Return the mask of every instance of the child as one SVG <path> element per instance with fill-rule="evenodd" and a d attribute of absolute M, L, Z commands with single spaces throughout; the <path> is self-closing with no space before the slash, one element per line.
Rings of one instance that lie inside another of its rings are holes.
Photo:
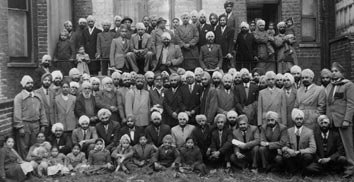
<path fill-rule="evenodd" d="M 271 42 L 274 42 L 275 31 L 274 27 L 274 23 L 272 22 L 270 22 L 268 26 L 268 28 L 267 33 L 270 41 L 267 42 L 267 47 L 269 55 L 271 55 L 275 53 L 274 47 L 272 46 Z"/>
<path fill-rule="evenodd" d="M 68 32 L 65 30 L 63 30 L 60 34 L 59 40 L 54 51 L 54 61 L 56 64 L 57 69 L 58 69 L 62 72 L 64 76 L 68 75 L 70 69 L 74 67 L 74 64 L 73 59 L 75 54 L 75 50 L 74 45 L 68 38 Z"/>
<path fill-rule="evenodd" d="M 86 156 L 84 152 L 81 152 L 81 146 L 78 144 L 74 144 L 72 151 L 72 152 L 67 155 L 68 165 L 69 170 L 71 170 L 81 172 L 82 170 L 83 169 L 87 167 L 87 163 Z"/>
<path fill-rule="evenodd" d="M 189 137 L 188 137 L 184 146 L 180 148 L 181 164 L 180 170 L 181 172 L 188 171 L 199 171 L 203 176 L 207 174 L 207 172 L 205 164 L 203 163 L 202 154 L 197 146 L 194 146 L 194 142 L 193 138 Z"/>
<path fill-rule="evenodd" d="M 133 147 L 134 152 L 133 159 L 133 163 L 140 168 L 148 167 L 152 166 L 152 159 L 155 154 L 156 154 L 157 150 L 157 149 L 154 145 L 147 143 L 147 139 L 145 135 L 140 135 L 139 139 L 139 143 L 137 144 Z M 150 168 L 147 169 L 143 171 L 148 171 L 148 173 L 150 172 L 149 170 Z"/>
<path fill-rule="evenodd" d="M 128 135 L 126 134 L 122 136 L 120 140 L 120 144 L 118 146 L 112 153 L 111 157 L 117 160 L 117 167 L 115 171 L 118 172 L 120 168 L 127 174 L 130 174 L 129 168 L 127 167 L 131 167 L 131 157 L 132 157 L 134 153 L 133 149 L 130 145 L 130 139 Z"/>
<path fill-rule="evenodd" d="M 86 171 L 84 171 L 88 174 L 96 174 L 103 170 L 103 171 L 110 170 L 111 170 L 113 166 L 111 163 L 111 158 L 110 153 L 109 151 L 105 149 L 105 144 L 103 139 L 99 138 L 95 141 L 95 145 L 94 149 L 89 152 L 88 162 L 90 166 L 90 170 Z"/>
<path fill-rule="evenodd" d="M 290 56 L 293 52 L 293 49 L 291 47 L 292 45 L 295 41 L 295 28 L 293 24 L 294 23 L 293 18 L 288 18 L 286 21 L 286 33 L 284 34 L 288 35 L 284 38 L 287 40 L 284 44 L 285 48 L 284 53 L 288 53 Z"/>
<path fill-rule="evenodd" d="M 58 147 L 54 146 L 53 146 L 51 150 L 50 156 L 48 160 L 48 165 L 47 172 L 48 176 L 50 176 L 58 174 L 60 172 L 61 175 L 66 174 L 70 171 L 69 170 L 66 166 L 67 166 L 67 160 L 65 155 L 61 153 L 59 153 L 59 151 Z"/>
<path fill-rule="evenodd" d="M 170 167 L 170 168 L 174 169 L 179 166 L 178 165 L 180 160 L 180 155 L 176 147 L 172 145 L 173 143 L 173 137 L 170 135 L 166 135 L 163 139 L 163 143 L 155 154 L 153 158 L 153 166 L 154 170 L 158 171 L 163 170 Z"/>
<path fill-rule="evenodd" d="M 77 64 L 77 69 L 80 71 L 81 75 L 85 73 L 90 74 L 88 66 L 88 64 L 90 61 L 89 55 L 86 52 L 85 54 L 85 50 L 83 46 L 82 46 L 78 49 L 78 53 L 76 55 L 76 59 L 78 63 Z"/>

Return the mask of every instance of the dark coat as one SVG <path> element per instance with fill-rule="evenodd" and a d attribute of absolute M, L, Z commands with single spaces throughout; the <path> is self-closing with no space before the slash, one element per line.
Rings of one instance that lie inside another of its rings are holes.
<path fill-rule="evenodd" d="M 129 137 L 131 142 L 130 145 L 133 146 L 138 143 L 139 143 L 139 139 L 140 135 L 144 134 L 144 129 L 142 127 L 136 126 L 135 125 L 134 138 L 131 138 L 129 128 L 130 127 L 124 126 L 119 130 L 118 129 L 115 135 L 114 142 L 114 143 L 118 145 L 119 143 L 120 138 L 124 135 L 127 134 Z"/>
<path fill-rule="evenodd" d="M 272 129 L 272 128 L 267 127 L 266 124 L 262 125 L 261 130 L 261 135 L 260 137 L 262 142 L 269 142 L 269 148 L 270 150 L 279 149 L 286 145 L 287 139 L 287 128 L 285 125 L 281 124 L 278 123 L 273 132 Z"/>
<path fill-rule="evenodd" d="M 210 129 L 209 125 L 206 125 L 204 130 L 203 130 L 199 127 L 195 127 L 193 131 L 192 132 L 191 136 L 192 136 L 195 142 L 195 145 L 199 147 L 202 154 L 204 157 L 206 154 L 206 152 L 209 147 L 211 143 L 211 127 Z"/>
<path fill-rule="evenodd" d="M 218 129 L 213 130 L 211 134 L 211 143 L 210 147 L 211 151 L 218 151 L 223 155 L 224 155 L 229 152 L 232 146 L 232 144 L 231 142 L 233 137 L 232 132 L 230 129 L 224 128 L 222 134 L 222 140 L 220 144 Z"/>
<path fill-rule="evenodd" d="M 221 45 L 222 52 L 224 57 L 229 53 L 233 53 L 232 52 L 234 48 L 234 41 L 233 43 L 234 38 L 234 34 L 235 30 L 227 25 L 225 29 L 223 34 L 221 30 L 221 26 L 218 26 L 215 31 L 215 38 L 214 42 L 217 44 Z"/>
<path fill-rule="evenodd" d="M 90 59 L 94 59 L 95 57 L 96 52 L 97 48 L 97 41 L 98 33 L 102 32 L 103 31 L 97 28 L 95 26 L 94 29 L 91 35 L 90 36 L 89 30 L 87 27 L 83 32 L 83 41 L 85 49 L 85 52 L 89 55 Z"/>
<path fill-rule="evenodd" d="M 172 117 L 172 113 L 174 112 L 178 113 L 184 110 L 182 110 L 181 98 L 179 90 L 181 88 L 177 88 L 177 90 L 174 94 L 171 87 L 170 89 L 166 90 L 165 92 L 165 96 L 163 102 L 163 110 L 164 108 L 163 116 L 163 120 L 162 120 L 164 124 L 168 124 L 171 128 L 172 127 L 178 124 L 178 121 Z"/>
<path fill-rule="evenodd" d="M 72 148 L 72 143 L 71 136 L 64 134 L 59 138 L 59 140 L 58 142 L 54 134 L 53 134 L 46 139 L 49 141 L 52 146 L 56 146 L 58 147 L 60 153 L 64 153 L 62 154 L 66 155 L 71 152 Z M 59 149 L 61 147 L 63 148 Z"/>
<path fill-rule="evenodd" d="M 42 66 L 39 67 L 34 70 L 33 76 L 34 88 L 37 89 L 41 87 L 42 85 L 41 78 L 46 72 Z M 49 72 L 51 73 L 53 71 L 52 67 L 49 67 Z"/>
<path fill-rule="evenodd" d="M 200 98 L 202 94 L 203 90 L 203 87 L 195 83 L 193 87 L 193 90 L 191 94 L 189 90 L 189 85 L 185 85 L 181 86 L 179 90 L 181 98 L 181 106 L 182 106 L 181 110 L 184 111 L 190 111 L 194 110 L 196 113 L 197 115 L 200 111 Z"/>
<path fill-rule="evenodd" d="M 114 106 L 118 108 L 118 102 L 117 93 L 114 91 L 112 91 L 112 97 L 109 97 L 108 93 L 106 90 L 102 90 L 98 92 L 97 92 L 95 97 L 96 105 L 97 109 L 106 108 L 106 109 L 110 109 L 111 106 Z M 118 110 L 114 112 L 111 111 L 112 113 L 111 119 L 114 121 L 118 121 Z"/>
<path fill-rule="evenodd" d="M 85 99 L 83 95 L 82 94 L 82 93 L 78 95 L 76 99 L 75 108 L 74 112 L 75 112 L 76 117 L 79 118 L 83 115 L 85 115 L 89 117 L 94 117 L 92 116 L 87 114 L 86 111 Z M 95 98 L 92 94 L 90 98 L 93 104 L 94 108 L 94 112 L 97 113 L 98 110 L 97 110 Z"/>
<path fill-rule="evenodd" d="M 319 128 L 317 128 L 314 130 L 314 134 L 316 143 L 316 149 L 317 147 L 316 154 L 317 159 L 316 161 L 321 158 L 326 158 L 328 157 L 332 159 L 330 160 L 336 160 L 341 156 L 345 156 L 345 153 L 342 141 L 340 135 L 336 132 L 332 130 L 329 130 L 329 132 L 327 140 L 327 153 L 324 152 L 323 140 L 321 132 Z"/>
<path fill-rule="evenodd" d="M 166 89 L 164 87 L 161 92 L 161 94 L 155 89 L 149 91 L 150 98 L 151 104 L 151 106 L 157 105 L 157 104 L 161 106 L 162 108 L 163 104 L 163 101 Z"/>
<path fill-rule="evenodd" d="M 106 134 L 106 132 L 104 126 L 101 122 L 96 125 L 96 129 L 98 137 L 98 138 L 102 138 L 105 142 L 106 147 L 107 146 L 113 141 L 115 136 L 117 132 L 118 131 L 119 131 L 121 127 L 119 123 L 117 122 L 110 121 L 108 125 L 108 129 Z"/>
<path fill-rule="evenodd" d="M 198 44 L 199 48 L 207 43 L 206 34 L 208 33 L 206 32 L 213 31 L 213 29 L 211 25 L 206 23 L 205 23 L 202 29 L 201 26 L 199 26 L 197 27 L 199 32 L 199 40 Z"/>
<path fill-rule="evenodd" d="M 158 132 L 156 131 L 156 127 L 152 124 L 151 124 L 145 128 L 145 134 L 149 142 L 151 142 L 157 147 L 159 147 L 162 143 L 162 141 L 163 137 L 169 134 L 171 134 L 171 130 L 170 126 L 169 126 L 165 124 L 161 124 L 160 127 L 160 131 L 158 136 Z"/>
<path fill-rule="evenodd" d="M 240 32 L 237 37 L 236 44 L 235 43 L 236 56 L 236 60 L 242 62 L 244 62 L 253 61 L 255 56 L 257 56 L 257 47 L 258 49 L 257 43 L 253 34 L 251 33 L 246 33 L 246 35 Z"/>

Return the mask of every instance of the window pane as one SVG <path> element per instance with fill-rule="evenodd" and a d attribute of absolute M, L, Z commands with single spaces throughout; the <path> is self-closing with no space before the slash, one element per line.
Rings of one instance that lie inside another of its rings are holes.
<path fill-rule="evenodd" d="M 311 15 L 316 16 L 317 12 L 317 9 L 316 0 L 302 0 L 302 15 Z"/>
<path fill-rule="evenodd" d="M 24 11 L 13 10 L 9 10 L 8 13 L 8 32 L 9 52 L 9 56 L 14 57 L 23 57 L 28 56 L 28 42 L 27 37 L 28 39 L 27 26 L 27 13 Z"/>
<path fill-rule="evenodd" d="M 316 39 L 316 19 L 312 18 L 303 18 L 302 21 L 302 35 L 303 41 L 315 41 Z"/>
<path fill-rule="evenodd" d="M 28 0 L 8 0 L 8 7 L 11 8 L 22 9 L 26 10 L 27 9 L 27 5 L 26 1 Z"/>

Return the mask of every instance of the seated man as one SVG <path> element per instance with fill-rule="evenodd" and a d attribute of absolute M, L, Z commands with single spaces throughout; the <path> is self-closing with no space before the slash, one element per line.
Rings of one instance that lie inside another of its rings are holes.
<path fill-rule="evenodd" d="M 90 150 L 94 149 L 95 145 L 96 144 L 94 144 L 97 138 L 98 138 L 96 128 L 92 126 L 89 126 L 90 120 L 87 116 L 84 115 L 79 118 L 79 125 L 80 127 L 73 130 L 72 135 L 72 140 L 73 144 L 78 144 L 81 146 L 81 150 L 87 154 L 88 154 Z"/>
<path fill-rule="evenodd" d="M 175 143 L 177 147 L 178 148 L 182 147 L 185 143 L 186 139 L 190 136 L 195 127 L 193 125 L 189 124 L 188 125 L 189 118 L 186 112 L 180 112 L 178 115 L 178 117 L 179 125 L 176 126 L 171 129 L 171 134 L 173 137 L 175 141 Z"/>
<path fill-rule="evenodd" d="M 215 70 L 217 71 L 221 69 L 222 68 L 223 58 L 223 57 L 220 45 L 214 43 L 215 36 L 213 32 L 211 31 L 210 31 L 206 34 L 206 38 L 208 42 L 200 48 L 199 62 L 201 66 L 204 70 Z"/>
<path fill-rule="evenodd" d="M 234 152 L 231 156 L 231 162 L 242 169 L 250 167 L 252 170 L 252 172 L 256 172 L 258 166 L 257 165 L 257 156 L 258 146 L 260 141 L 258 128 L 256 126 L 250 125 L 249 124 L 248 119 L 246 115 L 240 115 L 238 118 L 238 122 L 239 128 L 234 131 L 233 132 L 233 138 L 232 142 L 234 146 Z"/>
<path fill-rule="evenodd" d="M 317 120 L 319 128 L 317 127 L 314 131 L 315 139 L 317 148 L 316 155 L 315 159 L 313 163 L 306 167 L 306 174 L 318 174 L 323 172 L 333 174 L 344 171 L 343 166 L 345 166 L 347 163 L 343 146 L 342 141 L 338 133 L 330 129 L 331 123 L 329 119 L 326 115 L 320 115 Z"/>
<path fill-rule="evenodd" d="M 134 146 L 135 144 L 139 143 L 139 136 L 144 133 L 144 129 L 142 127 L 136 126 L 136 120 L 135 116 L 131 115 L 128 115 L 126 125 L 121 128 L 117 134 L 115 134 L 115 136 L 117 140 L 115 140 L 117 145 L 119 144 L 119 141 L 122 136 L 126 134 L 129 136 L 131 143 L 130 141 L 130 145 Z"/>
<path fill-rule="evenodd" d="M 287 145 L 282 148 L 284 161 L 286 166 L 287 166 L 288 170 L 291 174 L 295 174 L 298 170 L 299 171 L 303 172 L 303 169 L 313 162 L 313 156 L 316 151 L 316 143 L 314 137 L 313 130 L 310 129 L 303 125 L 304 119 L 304 115 L 303 111 L 295 108 L 292 112 L 292 118 L 295 123 L 295 126 L 288 129 L 288 134 Z"/>
<path fill-rule="evenodd" d="M 96 129 L 98 137 L 103 139 L 105 141 L 106 149 L 108 150 L 112 149 L 109 147 L 111 143 L 112 143 L 116 133 L 120 130 L 121 127 L 119 123 L 111 120 L 111 117 L 112 113 L 107 109 L 103 108 L 99 110 L 97 115 L 98 115 L 99 122 L 96 126 Z"/>
<path fill-rule="evenodd" d="M 197 124 L 193 131 L 192 132 L 191 136 L 194 140 L 194 141 L 199 148 L 202 154 L 204 160 L 208 159 L 206 154 L 207 150 L 210 145 L 211 133 L 211 129 L 207 123 L 207 119 L 206 116 L 201 114 L 202 115 L 197 115 L 195 118 Z"/>
<path fill-rule="evenodd" d="M 171 133 L 171 130 L 169 125 L 161 123 L 162 117 L 160 113 L 155 111 L 151 114 L 151 118 L 152 122 L 150 125 L 145 128 L 145 133 L 147 140 L 153 144 L 157 147 L 160 147 L 161 143 L 162 145 L 162 140 L 164 137 L 165 136 Z"/>
<path fill-rule="evenodd" d="M 280 165 L 282 161 L 282 156 L 278 154 L 281 152 L 277 152 L 282 149 L 285 145 L 287 141 L 287 127 L 279 122 L 279 116 L 276 112 L 270 111 L 269 110 L 266 114 L 265 118 L 266 120 L 266 124 L 263 124 L 260 129 L 260 140 L 260 144 L 258 154 L 260 157 L 262 165 L 261 167 L 264 169 L 269 170 L 274 166 L 274 167 Z"/>
<path fill-rule="evenodd" d="M 61 123 L 55 123 L 52 127 L 51 131 L 52 131 L 53 134 L 48 137 L 48 141 L 50 142 L 51 146 L 55 146 L 58 147 L 60 153 L 67 154 L 71 152 L 72 146 L 72 141 L 70 137 L 64 133 L 64 125 Z"/>

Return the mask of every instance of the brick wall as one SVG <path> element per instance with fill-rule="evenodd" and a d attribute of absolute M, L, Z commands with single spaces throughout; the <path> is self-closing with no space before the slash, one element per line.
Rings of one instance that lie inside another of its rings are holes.
<path fill-rule="evenodd" d="M 346 37 L 341 37 L 332 41 L 330 44 L 330 57 L 331 63 L 336 62 L 337 62 L 343 65 L 343 66 L 346 70 L 346 77 L 351 80 L 354 80 L 354 62 L 352 61 L 354 57 L 354 40 L 350 39 Z"/>
<path fill-rule="evenodd" d="M 12 132 L 12 127 L 13 109 L 13 100 L 8 100 L 0 102 L 0 144 L 3 143 L 4 138 L 7 136 L 12 135 L 13 131 Z"/>
<path fill-rule="evenodd" d="M 73 23 L 74 28 L 75 28 L 77 27 L 77 23 L 80 17 L 81 18 L 85 18 L 93 13 L 92 10 L 93 10 L 92 5 L 92 0 L 73 0 L 73 21 L 76 23 Z"/>
<path fill-rule="evenodd" d="M 246 21 L 247 23 L 247 11 L 246 0 L 234 0 L 234 5 L 233 12 L 238 15 L 237 16 L 239 20 L 239 22 Z M 238 31 L 237 29 L 236 31 Z"/>
<path fill-rule="evenodd" d="M 36 0 L 38 1 L 37 4 L 36 13 L 34 13 L 34 17 L 33 17 L 36 21 L 34 25 L 35 33 L 33 34 L 37 36 L 34 37 L 38 40 L 35 41 L 38 42 L 38 51 L 35 51 L 36 57 L 38 61 L 44 56 L 42 55 L 48 54 L 48 19 L 47 12 L 48 14 L 47 0 Z"/>

